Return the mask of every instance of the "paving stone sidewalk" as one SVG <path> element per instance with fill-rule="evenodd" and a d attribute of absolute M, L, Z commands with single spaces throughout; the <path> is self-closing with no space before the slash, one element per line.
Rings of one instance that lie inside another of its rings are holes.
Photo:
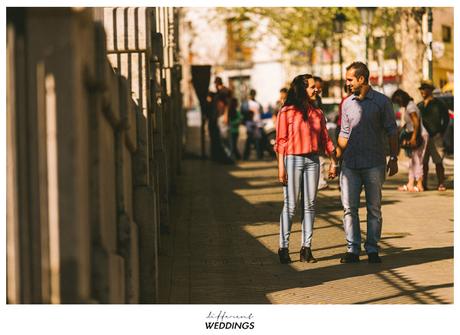
<path fill-rule="evenodd" d="M 279 224 L 278 220 L 282 205 L 282 190 L 276 180 L 277 171 L 275 161 L 252 161 L 239 163 L 234 166 L 226 166 L 190 157 L 184 160 L 176 195 L 171 205 L 173 215 L 170 235 L 162 235 L 160 266 L 160 302 L 178 304 L 359 304 L 367 303 L 382 304 L 453 304 L 453 231 L 454 225 L 452 177 L 453 171 L 452 161 L 446 161 L 450 187 L 446 192 L 430 191 L 419 193 L 407 193 L 394 190 L 407 178 L 407 160 L 402 160 L 399 175 L 388 179 L 384 186 L 383 199 L 382 264 L 368 264 L 366 255 L 359 264 L 340 264 L 339 260 L 346 248 L 342 222 L 342 210 L 337 181 L 330 182 L 330 190 L 319 191 L 312 249 L 319 262 L 315 264 L 299 263 L 298 254 L 300 246 L 300 219 L 297 215 L 292 228 L 290 253 L 294 262 L 288 266 L 280 264 L 277 256 Z M 362 232 L 364 238 L 366 214 L 363 191 L 360 213 Z M 429 181 L 433 187 L 436 181 L 432 177 Z"/>

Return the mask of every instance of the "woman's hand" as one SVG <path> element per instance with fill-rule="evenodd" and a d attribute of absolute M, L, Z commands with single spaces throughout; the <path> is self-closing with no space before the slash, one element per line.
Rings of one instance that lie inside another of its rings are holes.
<path fill-rule="evenodd" d="M 284 161 L 284 155 L 282 154 L 278 154 L 277 152 L 278 166 L 278 180 L 283 186 L 287 186 L 287 176 L 286 169 Z"/>
<path fill-rule="evenodd" d="M 285 169 L 283 168 L 278 170 L 278 179 L 280 183 L 284 186 L 288 185 L 287 184 L 287 174 Z"/>

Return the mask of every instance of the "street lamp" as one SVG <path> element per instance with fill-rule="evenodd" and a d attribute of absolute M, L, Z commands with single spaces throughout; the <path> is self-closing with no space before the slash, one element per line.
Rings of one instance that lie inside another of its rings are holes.
<path fill-rule="evenodd" d="M 427 16 L 428 30 L 428 41 L 427 39 L 428 47 L 428 51 L 427 49 L 428 55 L 428 74 L 429 80 L 433 81 L 433 74 L 432 47 L 432 39 L 433 41 L 432 34 L 433 18 L 432 9 L 433 8 L 429 7 L 427 12 L 428 18 Z"/>
<path fill-rule="evenodd" d="M 344 24 L 346 20 L 346 17 L 341 11 L 337 12 L 333 20 L 334 26 L 334 32 L 337 33 L 342 34 L 344 31 Z"/>
<path fill-rule="evenodd" d="M 235 49 L 236 59 L 238 71 L 238 75 L 239 97 L 236 97 L 241 101 L 242 101 L 244 92 L 243 91 L 243 82 L 242 73 L 243 63 L 244 59 L 242 49 L 240 44 L 238 44 Z"/>
<path fill-rule="evenodd" d="M 340 77 L 340 92 L 341 92 L 340 96 L 342 97 L 343 83 L 343 76 L 342 69 L 343 65 L 342 46 L 342 35 L 344 31 L 344 24 L 346 20 L 346 16 L 340 11 L 338 12 L 337 12 L 333 20 L 334 28 L 334 33 L 339 34 L 339 57 L 340 71 L 339 69 Z"/>
<path fill-rule="evenodd" d="M 362 23 L 365 25 L 366 29 L 366 41 L 365 45 L 366 47 L 365 51 L 366 57 L 366 62 L 368 65 L 369 59 L 368 60 L 369 53 L 368 55 L 369 37 L 369 27 L 372 22 L 376 8 L 377 7 L 358 7 L 359 12 L 360 12 Z"/>

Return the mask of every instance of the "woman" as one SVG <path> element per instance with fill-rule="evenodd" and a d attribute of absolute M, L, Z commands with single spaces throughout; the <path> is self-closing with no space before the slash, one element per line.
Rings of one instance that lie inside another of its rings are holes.
<path fill-rule="evenodd" d="M 280 218 L 280 247 L 278 251 L 280 262 L 284 264 L 291 262 L 288 249 L 290 232 L 299 194 L 301 194 L 302 220 L 302 243 L 300 253 L 300 262 L 316 262 L 311 251 L 311 245 L 315 212 L 315 205 L 319 175 L 319 155 L 323 149 L 331 158 L 331 162 L 329 170 L 329 178 L 335 178 L 337 167 L 334 146 L 328 135 L 325 118 L 320 108 L 315 108 L 313 104 L 316 99 L 317 91 L 313 77 L 309 73 L 295 77 L 290 86 L 286 100 L 277 117 L 276 132 L 276 141 L 274 149 L 278 156 L 279 181 L 283 184 L 284 198 L 284 206 Z"/>
<path fill-rule="evenodd" d="M 403 121 L 405 129 L 412 136 L 407 140 L 402 145 L 410 149 L 409 174 L 409 178 L 407 183 L 397 188 L 401 191 L 418 192 L 424 191 L 423 184 L 423 160 L 428 140 L 428 133 L 421 122 L 420 111 L 408 93 L 398 88 L 392 95 L 392 102 L 404 109 L 403 114 L 404 116 Z M 422 140 L 416 140 L 420 135 Z"/>

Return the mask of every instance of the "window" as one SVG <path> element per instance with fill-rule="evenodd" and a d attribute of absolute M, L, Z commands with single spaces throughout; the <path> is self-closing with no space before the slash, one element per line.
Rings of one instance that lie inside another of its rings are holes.
<path fill-rule="evenodd" d="M 442 26 L 442 38 L 443 42 L 448 43 L 452 42 L 451 41 L 451 27 L 443 25 Z"/>
<path fill-rule="evenodd" d="M 447 80 L 443 79 L 440 79 L 440 83 L 439 87 L 442 88 L 447 84 Z"/>
<path fill-rule="evenodd" d="M 250 35 L 251 29 L 249 25 L 250 22 L 244 20 L 230 19 L 227 22 L 227 59 L 229 64 L 232 65 L 244 66 L 243 65 L 251 62 L 252 58 L 252 49 L 248 37 Z"/>

